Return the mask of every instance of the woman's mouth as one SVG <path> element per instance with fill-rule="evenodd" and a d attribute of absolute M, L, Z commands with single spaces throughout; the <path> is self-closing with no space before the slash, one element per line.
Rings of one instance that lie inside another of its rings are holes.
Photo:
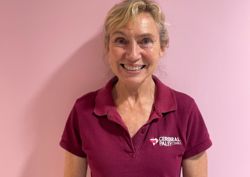
<path fill-rule="evenodd" d="M 137 71 L 141 70 L 147 66 L 145 65 L 139 65 L 133 66 L 124 64 L 120 64 L 122 67 L 128 71 Z"/>

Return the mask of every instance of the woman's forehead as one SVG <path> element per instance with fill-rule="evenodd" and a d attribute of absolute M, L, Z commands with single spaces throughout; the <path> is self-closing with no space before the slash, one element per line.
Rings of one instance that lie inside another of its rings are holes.
<path fill-rule="evenodd" d="M 127 22 L 127 24 L 126 24 L 120 28 L 115 29 L 111 31 L 111 35 L 116 35 L 114 34 L 123 35 L 127 35 L 131 34 L 136 35 L 159 35 L 158 25 L 156 23 L 152 16 L 148 14 L 144 13 L 143 13 L 136 16 L 132 19 Z"/>

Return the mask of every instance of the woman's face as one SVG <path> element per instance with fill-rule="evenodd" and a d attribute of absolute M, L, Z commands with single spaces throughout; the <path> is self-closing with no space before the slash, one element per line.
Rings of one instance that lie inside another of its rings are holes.
<path fill-rule="evenodd" d="M 147 13 L 140 13 L 132 20 L 127 23 L 127 25 L 120 29 L 115 30 L 111 32 L 107 55 L 109 64 L 114 74 L 118 77 L 119 81 L 131 84 L 139 84 L 151 77 L 157 65 L 159 60 L 163 53 L 160 44 L 159 31 L 157 25 L 151 15 Z"/>

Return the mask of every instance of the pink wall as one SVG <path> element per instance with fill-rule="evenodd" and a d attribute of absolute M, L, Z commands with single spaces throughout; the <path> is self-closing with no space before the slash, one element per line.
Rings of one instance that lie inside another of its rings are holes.
<path fill-rule="evenodd" d="M 10 0 L 0 2 L 0 102 L 0 142 L 1 146 L 0 157 L 1 176 L 16 177 L 49 177 L 62 176 L 63 162 L 63 151 L 58 145 L 65 121 L 75 99 L 84 93 L 99 87 L 109 78 L 109 72 L 106 68 L 103 59 L 101 30 L 105 12 L 118 0 L 110 0 L 101 5 L 99 0 L 86 1 L 78 0 L 45 0 L 41 1 L 25 0 Z M 250 142 L 248 138 L 250 131 L 250 46 L 250 0 L 244 0 L 239 1 L 233 0 L 208 1 L 194 0 L 184 1 L 168 0 L 159 0 L 168 17 L 171 42 L 170 47 L 165 56 L 157 73 L 161 79 L 176 89 L 192 95 L 198 103 L 203 114 L 213 140 L 214 145 L 209 151 L 209 171 L 210 177 L 225 177 L 248 176 L 250 152 Z"/>

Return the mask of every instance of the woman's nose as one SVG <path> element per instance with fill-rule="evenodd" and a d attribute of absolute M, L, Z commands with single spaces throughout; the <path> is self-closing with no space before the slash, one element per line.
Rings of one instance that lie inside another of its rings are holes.
<path fill-rule="evenodd" d="M 140 59 L 141 57 L 141 48 L 136 41 L 132 41 L 134 42 L 131 42 L 128 46 L 126 53 L 126 59 L 134 61 Z"/>

